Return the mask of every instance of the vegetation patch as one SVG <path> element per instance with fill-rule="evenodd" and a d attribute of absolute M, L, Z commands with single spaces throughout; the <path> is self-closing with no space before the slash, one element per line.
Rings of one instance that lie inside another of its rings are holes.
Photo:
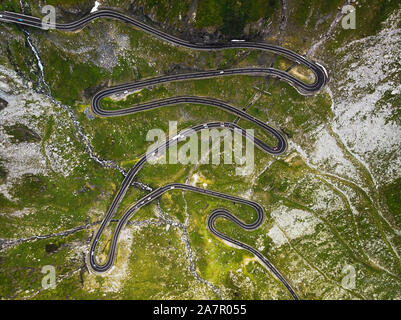
<path fill-rule="evenodd" d="M 38 133 L 24 125 L 20 124 L 14 124 L 16 125 L 9 126 L 5 126 L 4 128 L 7 134 L 11 136 L 11 140 L 13 143 L 32 142 L 40 142 L 41 138 Z"/>

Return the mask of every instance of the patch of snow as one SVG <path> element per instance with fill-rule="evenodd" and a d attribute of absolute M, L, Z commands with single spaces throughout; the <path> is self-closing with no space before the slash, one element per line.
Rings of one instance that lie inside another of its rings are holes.
<path fill-rule="evenodd" d="M 94 13 L 94 12 L 98 11 L 98 7 L 102 4 L 98 1 L 95 1 L 94 7 L 91 9 L 90 13 Z"/>

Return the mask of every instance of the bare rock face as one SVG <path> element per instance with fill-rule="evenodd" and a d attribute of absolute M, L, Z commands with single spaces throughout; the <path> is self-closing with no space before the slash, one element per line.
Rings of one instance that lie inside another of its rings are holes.
<path fill-rule="evenodd" d="M 60 17 L 67 17 L 71 19 L 76 19 L 84 16 L 90 13 L 91 9 L 93 6 L 94 1 L 87 1 L 89 2 L 75 4 L 73 5 L 64 5 L 60 4 L 57 6 L 59 10 L 56 11 L 60 12 Z"/>
<path fill-rule="evenodd" d="M 203 44 L 214 44 L 229 41 L 234 35 L 225 33 L 220 29 L 214 26 L 204 27 L 200 28 L 196 26 L 195 19 L 197 11 L 197 0 L 192 0 L 189 10 L 180 17 L 180 22 L 176 21 L 175 22 L 166 20 L 161 21 L 154 10 L 146 10 L 144 6 L 133 1 L 132 2 L 127 11 L 135 18 L 162 30 L 170 34 L 174 34 L 180 38 L 194 43 Z M 242 39 L 258 41 L 262 41 L 266 38 L 270 37 L 274 35 L 274 31 L 271 25 L 266 18 L 260 18 L 259 20 L 251 22 L 244 26 L 243 34 L 237 36 Z"/>
<path fill-rule="evenodd" d="M 0 111 L 1 111 L 7 107 L 8 106 L 8 102 L 7 101 L 2 99 L 1 97 L 0 100 Z"/>

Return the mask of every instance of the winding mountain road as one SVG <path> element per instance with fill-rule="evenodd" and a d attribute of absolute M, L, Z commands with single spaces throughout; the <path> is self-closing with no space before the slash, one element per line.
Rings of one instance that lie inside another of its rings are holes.
<path fill-rule="evenodd" d="M 92 112 L 101 117 L 116 117 L 168 106 L 187 103 L 192 103 L 220 108 L 256 125 L 268 133 L 276 139 L 277 145 L 272 148 L 259 139 L 249 135 L 247 131 L 234 123 L 224 122 L 214 122 L 202 124 L 186 129 L 146 154 L 137 162 L 125 177 L 92 242 L 88 257 L 89 265 L 94 272 L 105 272 L 111 269 L 114 264 L 119 236 L 126 223 L 134 213 L 144 206 L 161 197 L 164 193 L 175 189 L 194 192 L 249 206 L 257 212 L 257 218 L 253 223 L 247 224 L 239 219 L 226 209 L 217 209 L 212 211 L 208 219 L 207 225 L 210 232 L 219 238 L 235 246 L 251 252 L 268 268 L 287 289 L 294 299 L 299 298 L 289 283 L 268 259 L 255 249 L 218 231 L 215 227 L 215 221 L 220 218 L 228 219 L 245 230 L 255 230 L 263 223 L 265 216 L 263 208 L 255 202 L 214 191 L 199 188 L 184 184 L 176 183 L 169 184 L 152 191 L 128 209 L 119 221 L 113 235 L 107 260 L 104 264 L 99 264 L 96 260 L 96 249 L 103 231 L 112 219 L 134 178 L 149 159 L 163 155 L 167 149 L 197 132 L 214 128 L 224 128 L 241 133 L 245 138 L 251 140 L 259 149 L 269 154 L 278 155 L 284 153 L 287 147 L 286 139 L 280 132 L 256 118 L 220 100 L 194 96 L 185 96 L 153 101 L 118 110 L 105 110 L 100 107 L 101 99 L 115 94 L 170 82 L 201 79 L 235 75 L 259 75 L 275 77 L 287 82 L 297 89 L 300 94 L 306 95 L 318 92 L 327 83 L 328 75 L 324 67 L 318 64 L 309 61 L 299 54 L 287 49 L 263 43 L 243 42 L 231 42 L 213 45 L 207 44 L 194 43 L 180 39 L 149 26 L 117 11 L 105 9 L 100 10 L 74 22 L 54 25 L 55 29 L 63 31 L 74 31 L 82 29 L 92 21 L 98 18 L 107 18 L 116 19 L 130 24 L 137 28 L 173 45 L 198 50 L 210 51 L 237 48 L 262 50 L 281 55 L 307 67 L 314 74 L 315 80 L 312 84 L 306 83 L 286 72 L 272 68 L 245 68 L 221 70 L 212 70 L 201 72 L 164 76 L 143 80 L 108 88 L 97 93 L 92 100 Z M 15 23 L 42 29 L 48 29 L 39 18 L 11 12 L 0 12 L 0 22 Z"/>

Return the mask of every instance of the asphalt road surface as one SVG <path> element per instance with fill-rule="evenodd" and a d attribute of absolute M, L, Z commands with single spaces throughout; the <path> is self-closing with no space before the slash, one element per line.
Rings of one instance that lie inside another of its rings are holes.
<path fill-rule="evenodd" d="M 111 269 L 114 264 L 119 236 L 126 223 L 138 210 L 161 197 L 164 193 L 175 189 L 194 192 L 249 206 L 257 212 L 257 220 L 250 224 L 245 223 L 239 219 L 226 209 L 217 209 L 211 212 L 207 225 L 211 233 L 234 246 L 244 249 L 254 254 L 278 279 L 287 289 L 294 299 L 299 298 L 285 277 L 257 250 L 218 231 L 215 227 L 215 221 L 220 218 L 229 220 L 245 230 L 255 230 L 263 223 L 265 216 L 263 208 L 255 202 L 213 191 L 178 183 L 168 184 L 153 191 L 141 199 L 123 214 L 116 227 L 113 235 L 107 260 L 104 264 L 99 264 L 96 259 L 96 248 L 103 231 L 111 221 L 127 191 L 137 174 L 149 159 L 163 155 L 169 147 L 184 140 L 195 132 L 216 128 L 226 128 L 230 130 L 240 132 L 246 139 L 250 139 L 258 148 L 269 154 L 278 155 L 284 153 L 287 147 L 286 139 L 280 132 L 243 111 L 220 100 L 194 96 L 184 96 L 154 101 L 119 110 L 105 110 L 100 108 L 100 101 L 104 98 L 115 94 L 129 92 L 143 88 L 170 82 L 201 79 L 234 75 L 258 75 L 275 77 L 287 82 L 296 88 L 299 93 L 304 95 L 313 94 L 322 89 L 327 82 L 329 76 L 323 66 L 309 61 L 302 56 L 290 50 L 283 48 L 263 43 L 235 41 L 219 44 L 192 43 L 165 33 L 121 13 L 111 10 L 100 10 L 72 23 L 57 24 L 53 27 L 58 30 L 67 31 L 74 31 L 82 29 L 95 19 L 100 18 L 107 18 L 116 19 L 130 24 L 137 28 L 171 44 L 196 50 L 212 51 L 232 48 L 253 49 L 266 51 L 281 55 L 305 66 L 313 72 L 315 80 L 312 84 L 306 83 L 284 71 L 271 68 L 245 68 L 208 71 L 158 77 L 124 84 L 108 88 L 97 93 L 92 100 L 92 112 L 101 117 L 110 117 L 121 116 L 177 104 L 192 103 L 220 108 L 256 125 L 274 137 L 277 142 L 276 146 L 270 147 L 258 138 L 251 136 L 242 128 L 234 123 L 222 122 L 214 122 L 202 124 L 183 130 L 177 135 L 143 156 L 128 173 L 125 177 L 92 242 L 88 257 L 89 265 L 94 272 L 105 272 Z M 15 23 L 42 29 L 48 29 L 39 18 L 11 12 L 0 12 L 0 22 Z"/>

